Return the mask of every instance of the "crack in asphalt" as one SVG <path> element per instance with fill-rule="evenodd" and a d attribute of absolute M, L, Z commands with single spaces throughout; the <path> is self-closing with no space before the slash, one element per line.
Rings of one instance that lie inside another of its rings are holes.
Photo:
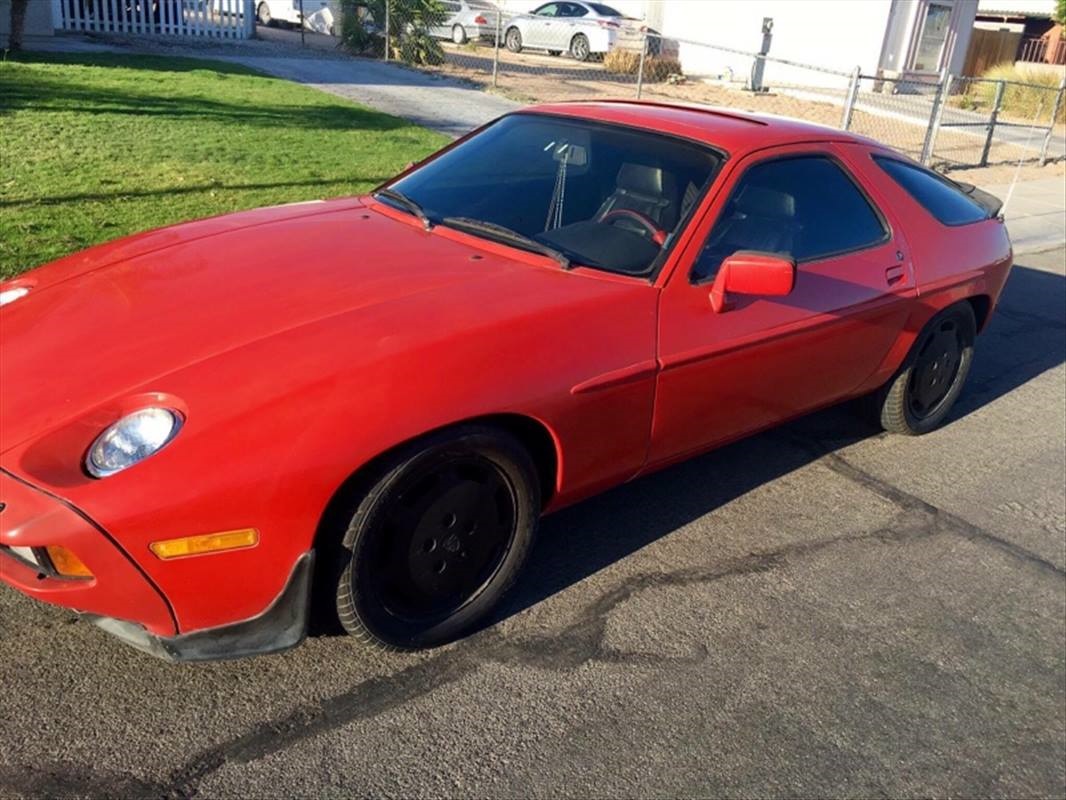
<path fill-rule="evenodd" d="M 1038 554 L 1018 545 L 895 486 L 850 462 L 837 452 L 826 449 L 822 442 L 793 434 L 785 436 L 786 440 L 815 456 L 813 463 L 821 463 L 835 473 L 885 499 L 904 511 L 919 512 L 930 517 L 947 531 L 971 540 L 981 541 L 1005 552 L 1022 562 L 1059 576 L 1066 576 L 1066 570 Z"/>
<path fill-rule="evenodd" d="M 838 475 L 893 504 L 899 511 L 886 527 L 793 544 L 711 565 L 639 574 L 605 592 L 583 608 L 577 618 L 558 632 L 511 639 L 489 627 L 442 651 L 394 673 L 368 678 L 345 692 L 302 705 L 285 716 L 255 725 L 244 733 L 198 753 L 160 781 L 148 781 L 129 774 L 102 772 L 61 761 L 0 771 L 0 787 L 25 794 L 177 798 L 181 800 L 196 797 L 203 781 L 226 765 L 250 763 L 360 719 L 369 719 L 468 677 L 485 664 L 521 665 L 560 673 L 590 663 L 656 666 L 700 663 L 709 655 L 703 644 L 686 656 L 672 656 L 620 650 L 608 644 L 608 625 L 612 614 L 629 600 L 648 590 L 713 584 L 723 580 L 774 571 L 790 562 L 842 544 L 869 541 L 898 544 L 948 533 L 997 548 L 1027 566 L 1060 577 L 1066 572 L 1050 561 L 903 490 L 857 466 L 830 448 L 844 443 L 783 432 L 782 440 L 811 454 L 813 463 L 820 463 Z"/>

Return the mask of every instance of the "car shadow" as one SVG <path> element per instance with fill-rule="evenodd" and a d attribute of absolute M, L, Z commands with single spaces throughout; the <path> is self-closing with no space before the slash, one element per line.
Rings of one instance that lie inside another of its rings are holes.
<path fill-rule="evenodd" d="M 805 417 L 625 485 L 545 518 L 533 554 L 517 585 L 486 627 L 497 623 L 544 600 L 755 489 L 817 460 L 822 453 L 844 448 L 863 440 L 884 435 L 857 416 L 847 403 Z M 954 423 L 1066 361 L 1066 277 L 1023 266 L 1015 266 L 991 323 L 978 339 L 975 362 L 966 388 L 947 424 Z"/>

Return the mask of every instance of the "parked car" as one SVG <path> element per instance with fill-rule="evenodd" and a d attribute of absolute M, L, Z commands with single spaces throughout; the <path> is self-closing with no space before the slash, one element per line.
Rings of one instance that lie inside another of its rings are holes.
<path fill-rule="evenodd" d="M 280 23 L 301 26 L 301 9 L 300 0 L 256 0 L 254 5 L 258 24 L 273 26 Z M 324 33 L 335 34 L 336 23 L 340 19 L 339 0 L 303 0 L 303 22 L 309 29 Z M 220 12 L 225 10 L 225 0 L 212 0 Z"/>
<path fill-rule="evenodd" d="M 449 39 L 456 44 L 463 44 L 470 40 L 495 39 L 498 13 L 497 7 L 491 3 L 477 0 L 440 0 L 447 16 L 441 25 L 430 27 L 430 34 L 435 37 Z"/>
<path fill-rule="evenodd" d="M 595 55 L 601 56 L 620 43 L 641 41 L 642 25 L 638 20 L 628 18 L 610 6 L 597 2 L 562 1 L 545 3 L 529 13 L 514 17 L 506 22 L 504 38 L 507 49 L 516 53 L 526 49 L 543 49 L 554 55 L 566 52 L 579 61 L 585 61 Z"/>
<path fill-rule="evenodd" d="M 195 660 L 262 653 L 295 645 L 305 636 L 314 585 L 328 616 L 365 642 L 385 648 L 423 648 L 452 640 L 482 621 L 514 582 L 531 549 L 540 517 L 599 492 L 818 408 L 861 397 L 880 428 L 922 435 L 947 420 L 972 365 L 976 335 L 987 325 L 1012 263 L 1011 246 L 995 198 L 961 187 L 880 144 L 840 130 L 723 110 L 623 101 L 548 104 L 506 115 L 437 153 L 366 196 L 278 206 L 177 225 L 88 249 L 1 284 L 0 435 L 0 580 L 40 600 L 79 610 L 123 640 L 168 659 Z"/>

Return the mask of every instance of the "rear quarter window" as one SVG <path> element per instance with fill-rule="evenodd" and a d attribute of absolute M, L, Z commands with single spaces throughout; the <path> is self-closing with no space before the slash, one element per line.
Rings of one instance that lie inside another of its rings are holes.
<path fill-rule="evenodd" d="M 944 178 L 929 170 L 891 158 L 874 156 L 874 161 L 899 185 L 942 224 L 951 226 L 966 225 L 990 218 L 988 211 L 968 196 L 959 188 Z"/>

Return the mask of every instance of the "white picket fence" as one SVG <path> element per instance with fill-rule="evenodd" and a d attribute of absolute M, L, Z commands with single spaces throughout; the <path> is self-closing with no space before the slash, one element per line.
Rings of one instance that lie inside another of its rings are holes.
<path fill-rule="evenodd" d="M 154 35 L 224 39 L 249 39 L 254 33 L 254 0 L 53 0 L 53 16 L 58 30 L 119 34 Z"/>

